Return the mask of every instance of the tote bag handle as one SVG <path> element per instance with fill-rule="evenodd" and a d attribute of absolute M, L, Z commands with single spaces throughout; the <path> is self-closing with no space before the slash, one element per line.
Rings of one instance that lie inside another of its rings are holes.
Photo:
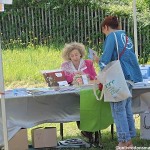
<path fill-rule="evenodd" d="M 124 53 L 125 52 L 128 40 L 128 37 L 126 35 L 126 42 L 124 47 L 121 53 L 119 55 L 118 43 L 117 39 L 116 34 L 117 33 L 113 32 L 115 38 L 117 51 L 118 57 L 118 61 Z"/>

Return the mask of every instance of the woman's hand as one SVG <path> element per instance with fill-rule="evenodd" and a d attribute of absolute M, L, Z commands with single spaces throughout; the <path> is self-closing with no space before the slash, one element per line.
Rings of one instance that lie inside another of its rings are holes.
<path fill-rule="evenodd" d="M 83 72 L 82 71 L 78 71 L 74 74 L 81 75 L 83 75 Z"/>
<path fill-rule="evenodd" d="M 94 62 L 99 63 L 99 59 L 100 60 L 98 56 L 96 55 L 94 55 L 93 58 Z"/>

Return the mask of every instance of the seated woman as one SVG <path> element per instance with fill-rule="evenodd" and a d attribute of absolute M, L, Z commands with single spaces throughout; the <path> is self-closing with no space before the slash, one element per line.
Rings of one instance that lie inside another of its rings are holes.
<path fill-rule="evenodd" d="M 63 63 L 61 67 L 65 74 L 66 79 L 69 84 L 74 84 L 74 77 L 78 75 L 81 75 L 86 74 L 90 80 L 94 80 L 96 76 L 96 73 L 93 64 L 94 63 L 90 60 L 84 60 L 83 58 L 85 55 L 85 47 L 82 43 L 72 42 L 73 43 L 66 44 L 63 50 L 62 56 L 65 62 Z M 92 133 L 91 132 L 81 131 L 81 134 L 86 137 L 90 139 L 92 135 Z M 78 120 L 77 124 L 78 128 L 80 127 L 80 123 Z"/>
<path fill-rule="evenodd" d="M 90 80 L 94 80 L 96 76 L 96 73 L 93 64 L 94 63 L 90 60 L 84 60 L 83 58 L 85 55 L 85 47 L 82 43 L 72 42 L 73 43 L 66 44 L 63 50 L 62 56 L 65 62 L 63 63 L 61 67 L 65 74 L 65 76 L 69 84 L 73 84 L 73 79 L 76 74 L 81 75 L 86 74 L 89 78 Z"/>

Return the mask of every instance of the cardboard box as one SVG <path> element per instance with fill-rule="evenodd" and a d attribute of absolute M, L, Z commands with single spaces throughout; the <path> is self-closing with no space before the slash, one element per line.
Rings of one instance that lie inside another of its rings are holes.
<path fill-rule="evenodd" d="M 36 128 L 31 131 L 32 139 L 32 146 L 35 148 L 40 148 L 49 147 L 53 147 L 57 146 L 57 140 L 56 131 L 56 127 L 49 127 L 47 128 Z"/>
<path fill-rule="evenodd" d="M 27 133 L 27 129 L 21 129 L 13 136 L 14 137 L 10 139 L 8 143 L 9 149 L 10 150 L 28 150 L 28 142 Z"/>

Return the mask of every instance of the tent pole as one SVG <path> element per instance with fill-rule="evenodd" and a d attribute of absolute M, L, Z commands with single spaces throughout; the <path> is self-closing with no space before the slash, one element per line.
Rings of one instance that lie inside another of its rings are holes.
<path fill-rule="evenodd" d="M 134 42 L 135 50 L 135 54 L 138 60 L 138 48 L 137 35 L 137 24 L 136 11 L 136 0 L 133 0 L 133 13 L 134 27 Z"/>
<path fill-rule="evenodd" d="M 8 139 L 7 126 L 6 115 L 5 100 L 5 96 L 4 91 L 5 93 L 4 84 L 3 69 L 2 57 L 1 42 L 1 36 L 0 38 L 0 65 L 1 63 L 0 68 L 0 94 L 1 104 L 2 116 L 3 130 L 4 144 L 4 149 L 7 150 L 8 150 Z"/>

